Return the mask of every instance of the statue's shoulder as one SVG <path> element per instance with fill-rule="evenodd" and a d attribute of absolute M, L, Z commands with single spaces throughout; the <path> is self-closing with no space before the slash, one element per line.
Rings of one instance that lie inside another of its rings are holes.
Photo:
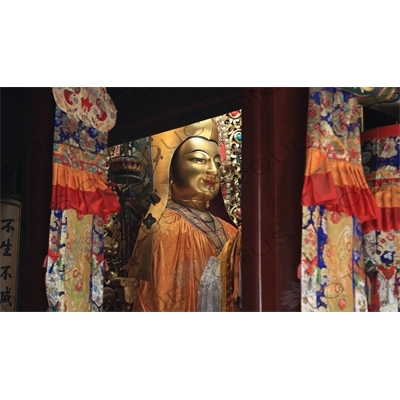
<path fill-rule="evenodd" d="M 228 239 L 235 236 L 238 230 L 236 227 L 222 219 L 218 217 L 217 217 L 218 219 L 221 223 L 227 235 Z"/>
<path fill-rule="evenodd" d="M 165 209 L 165 210 L 161 216 L 159 222 L 159 226 L 158 228 L 159 234 L 170 234 L 173 232 L 177 233 L 178 230 L 179 232 L 179 225 L 183 223 L 185 221 L 184 220 L 183 216 L 179 214 L 179 213 L 172 209 Z"/>

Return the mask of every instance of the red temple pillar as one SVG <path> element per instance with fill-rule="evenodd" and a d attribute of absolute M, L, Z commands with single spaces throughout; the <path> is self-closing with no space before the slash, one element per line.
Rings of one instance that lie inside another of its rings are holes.
<path fill-rule="evenodd" d="M 23 179 L 22 229 L 19 277 L 19 295 L 18 299 L 22 311 L 47 311 L 47 299 L 45 285 L 45 270 L 42 266 L 44 259 L 47 254 L 50 216 L 50 206 L 52 171 L 52 161 L 54 129 L 55 103 L 51 88 L 27 88 L 25 98 L 25 113 L 26 117 L 25 132 L 21 146 L 25 165 Z"/>
<path fill-rule="evenodd" d="M 257 89 L 246 89 L 244 93 L 243 120 L 242 210 L 243 248 L 242 258 L 243 300 L 244 311 L 300 311 L 300 285 L 295 273 L 300 260 L 301 244 L 301 199 L 305 162 L 305 143 L 307 118 L 308 88 L 261 88 Z"/>

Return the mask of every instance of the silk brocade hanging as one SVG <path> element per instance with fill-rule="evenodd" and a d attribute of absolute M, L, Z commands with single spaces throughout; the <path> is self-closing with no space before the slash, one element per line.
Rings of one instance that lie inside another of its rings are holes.
<path fill-rule="evenodd" d="M 109 215 L 120 211 L 120 205 L 116 195 L 106 186 L 106 151 L 108 132 L 115 124 L 116 116 L 116 109 L 104 88 L 53 88 L 56 103 L 53 160 L 53 172 L 50 225 L 48 255 L 45 262 L 46 272 L 46 289 L 50 311 L 101 311 L 103 302 L 104 252 L 104 224 Z"/>
<path fill-rule="evenodd" d="M 360 127 L 358 106 L 356 96 L 336 88 L 310 88 L 308 115 L 306 165 L 302 199 L 303 209 L 303 220 L 301 266 L 301 302 L 302 311 L 368 311 L 368 295 L 362 247 L 362 233 L 360 223 L 380 217 L 380 211 L 365 180 L 361 161 L 360 140 Z"/>

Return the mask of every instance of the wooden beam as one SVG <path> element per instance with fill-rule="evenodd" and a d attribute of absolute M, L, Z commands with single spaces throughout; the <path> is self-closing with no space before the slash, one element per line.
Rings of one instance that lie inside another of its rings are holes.
<path fill-rule="evenodd" d="M 247 103 L 243 95 L 243 88 L 106 88 L 118 109 L 116 126 L 109 132 L 108 145 L 112 146 L 176 128 L 242 108 Z"/>

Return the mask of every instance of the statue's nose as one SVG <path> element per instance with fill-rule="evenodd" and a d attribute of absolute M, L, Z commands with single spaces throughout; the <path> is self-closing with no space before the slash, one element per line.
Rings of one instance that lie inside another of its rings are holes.
<path fill-rule="evenodd" d="M 210 160 L 208 164 L 207 173 L 212 174 L 217 174 L 218 172 L 218 168 L 216 164 L 213 160 Z"/>

